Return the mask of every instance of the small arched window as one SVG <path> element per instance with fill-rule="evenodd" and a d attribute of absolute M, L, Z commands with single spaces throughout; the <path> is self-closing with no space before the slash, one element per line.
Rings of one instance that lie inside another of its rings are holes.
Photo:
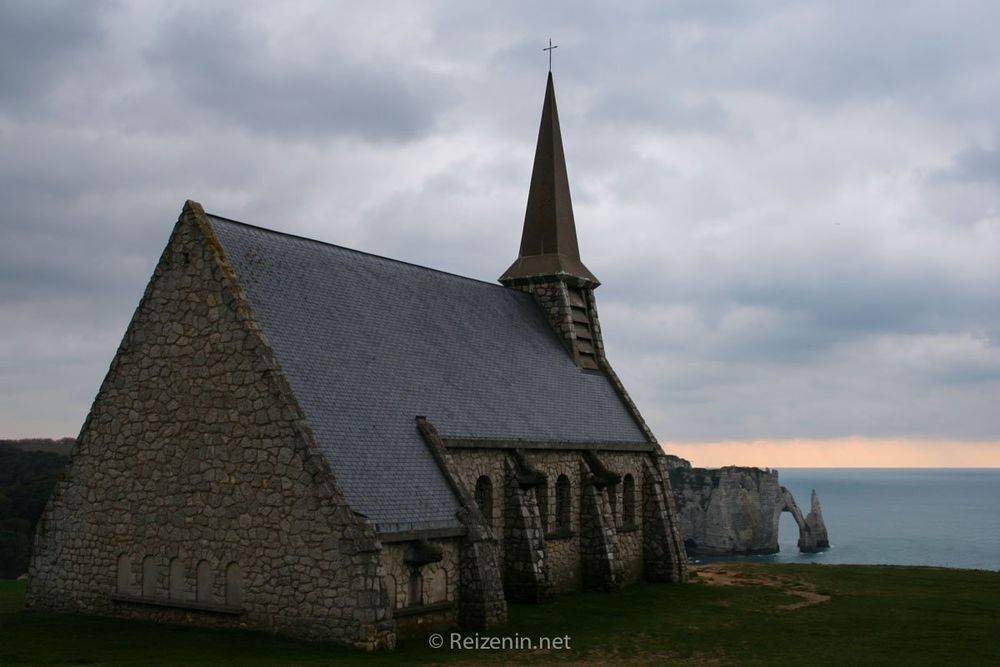
<path fill-rule="evenodd" d="M 556 527 L 558 531 L 565 532 L 571 530 L 571 513 L 572 509 L 571 490 L 571 486 L 569 478 L 565 475 L 560 475 L 556 482 Z"/>
<path fill-rule="evenodd" d="M 196 599 L 198 602 L 207 603 L 211 602 L 212 596 L 212 570 L 208 561 L 202 560 L 197 564 L 196 573 Z"/>
<path fill-rule="evenodd" d="M 420 569 L 414 568 L 411 572 L 409 579 L 407 604 L 410 606 L 418 606 L 422 604 L 422 593 L 423 583 Z"/>
<path fill-rule="evenodd" d="M 243 579 L 241 569 L 237 563 L 233 562 L 227 566 L 225 575 L 226 581 L 226 605 L 232 607 L 241 607 L 243 599 Z"/>
<path fill-rule="evenodd" d="M 488 525 L 494 526 L 493 505 L 493 486 L 489 476 L 483 475 L 477 479 L 475 490 L 475 499 L 478 506 Z"/>
<path fill-rule="evenodd" d="M 541 523 L 542 530 L 547 532 L 549 523 L 548 510 L 548 486 L 547 481 L 535 488 L 536 497 Z"/>
<path fill-rule="evenodd" d="M 612 519 L 617 522 L 618 514 L 618 483 L 607 486 L 607 494 L 611 512 Z"/>
<path fill-rule="evenodd" d="M 179 558 L 173 558 L 170 562 L 168 571 L 169 577 L 169 582 L 168 589 L 170 598 L 176 600 L 183 599 L 185 586 L 185 575 L 183 563 Z"/>
<path fill-rule="evenodd" d="M 156 558 L 152 556 L 146 556 L 142 562 L 142 578 L 141 591 L 143 597 L 151 598 L 156 596 L 159 585 L 158 579 L 159 569 L 156 562 Z"/>
<path fill-rule="evenodd" d="M 116 593 L 124 595 L 132 594 L 131 585 L 131 560 L 128 555 L 123 554 L 118 557 L 116 580 Z"/>
<path fill-rule="evenodd" d="M 635 485 L 634 478 L 630 473 L 624 476 L 623 485 L 623 523 L 627 526 L 635 526 L 636 510 Z"/>

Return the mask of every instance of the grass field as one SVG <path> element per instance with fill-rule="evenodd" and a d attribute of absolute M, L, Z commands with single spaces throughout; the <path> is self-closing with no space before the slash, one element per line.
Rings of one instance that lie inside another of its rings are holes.
<path fill-rule="evenodd" d="M 43 615 L 22 611 L 23 582 L 0 581 L 0 665 L 294 665 L 513 662 L 559 662 L 676 664 L 849 665 L 864 664 L 949 665 L 1000 664 L 1000 573 L 909 567 L 789 565 L 703 565 L 688 586 L 640 585 L 616 594 L 583 594 L 563 596 L 550 605 L 511 606 L 509 624 L 490 633 L 495 636 L 550 637 L 569 635 L 571 649 L 540 651 L 515 650 L 499 651 L 431 649 L 425 637 L 403 640 L 397 651 L 367 654 L 328 645 L 300 643 L 258 633 L 210 630 L 85 617 Z"/>

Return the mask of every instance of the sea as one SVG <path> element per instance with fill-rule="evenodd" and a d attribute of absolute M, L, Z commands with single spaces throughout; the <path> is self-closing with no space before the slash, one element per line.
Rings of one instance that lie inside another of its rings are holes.
<path fill-rule="evenodd" d="M 781 468 L 778 481 L 791 491 L 804 514 L 809 511 L 811 490 L 817 491 L 831 543 L 830 548 L 815 554 L 800 554 L 797 548 L 798 529 L 790 514 L 782 513 L 779 526 L 779 553 L 767 556 L 693 557 L 692 562 L 720 561 L 920 565 L 992 570 L 1000 570 L 1000 469 L 949 469 Z"/>

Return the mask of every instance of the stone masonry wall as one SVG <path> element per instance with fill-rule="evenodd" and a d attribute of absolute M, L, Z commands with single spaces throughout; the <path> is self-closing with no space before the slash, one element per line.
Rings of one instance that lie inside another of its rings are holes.
<path fill-rule="evenodd" d="M 608 469 L 618 474 L 624 479 L 626 475 L 631 475 L 635 482 L 637 491 L 636 504 L 636 519 L 631 526 L 624 522 L 624 512 L 621 483 L 614 488 L 606 490 L 606 497 L 614 493 L 615 499 L 613 503 L 609 500 L 614 523 L 617 530 L 617 549 L 623 569 L 622 575 L 624 584 L 632 584 L 642 579 L 643 571 L 642 536 L 643 519 L 641 509 L 641 481 L 642 461 L 646 458 L 643 454 L 600 452 L 600 459 Z"/>
<path fill-rule="evenodd" d="M 460 549 L 459 538 L 447 538 L 433 541 L 434 546 L 440 547 L 442 557 L 440 561 L 417 566 L 405 563 L 405 555 L 410 542 L 397 542 L 383 545 L 383 585 L 387 593 L 401 636 L 425 627 L 440 625 L 454 625 L 457 621 L 457 603 L 459 595 L 459 569 Z M 421 607 L 438 609 L 432 613 L 406 614 Z"/>
<path fill-rule="evenodd" d="M 579 451 L 545 450 L 530 449 L 523 451 L 527 462 L 547 477 L 545 507 L 547 511 L 544 547 L 553 590 L 558 593 L 584 590 L 581 536 L 581 511 L 583 507 L 585 472 L 584 460 Z M 650 459 L 650 455 L 638 452 L 596 452 L 606 468 L 622 477 L 631 476 L 635 492 L 635 519 L 630 525 L 624 521 L 624 506 L 622 483 L 613 488 L 598 490 L 592 506 L 602 508 L 603 521 L 610 527 L 611 548 L 620 564 L 619 579 L 624 584 L 636 583 L 644 574 L 643 530 L 644 524 L 643 469 Z M 494 524 L 500 536 L 504 535 L 505 518 L 500 508 L 504 507 L 504 481 L 507 475 L 506 462 L 511 455 L 500 449 L 476 449 L 454 448 L 449 450 L 450 465 L 467 488 L 474 488 L 476 480 L 482 475 L 490 476 L 494 490 Z M 566 475 L 571 484 L 570 533 L 559 534 L 555 531 L 556 481 L 560 475 Z M 513 557 L 503 544 L 504 559 Z M 616 500 L 612 502 L 609 494 L 615 494 Z"/>
<path fill-rule="evenodd" d="M 532 294 L 538 304 L 545 313 L 552 327 L 569 351 L 574 349 L 576 336 L 573 324 L 569 299 L 568 288 L 564 281 L 556 279 L 533 281 L 512 286 L 512 288 Z"/>
<path fill-rule="evenodd" d="M 559 593 L 583 590 L 579 527 L 580 523 L 581 493 L 580 464 L 582 460 L 578 451 L 547 451 L 531 450 L 525 454 L 530 464 L 548 477 L 545 488 L 547 516 L 544 522 L 546 526 L 546 546 L 553 590 Z M 560 535 L 556 530 L 556 483 L 559 475 L 566 475 L 570 483 L 570 533 Z"/>
<path fill-rule="evenodd" d="M 504 477 L 506 454 L 500 450 L 471 449 L 467 450 L 448 450 L 450 467 L 470 494 L 474 492 L 477 480 L 484 475 L 490 478 L 493 490 L 493 511 L 490 517 L 484 517 L 489 525 L 494 536 L 498 541 L 498 564 L 502 571 L 505 566 L 504 560 L 505 554 L 503 542 L 506 520 L 504 509 Z"/>
<path fill-rule="evenodd" d="M 38 527 L 26 601 L 31 608 L 206 625 L 247 627 L 374 648 L 394 645 L 395 635 L 382 578 L 379 545 L 370 527 L 351 513 L 245 302 L 198 206 L 189 203 L 177 224 L 84 425 L 65 477 L 56 490 Z"/>

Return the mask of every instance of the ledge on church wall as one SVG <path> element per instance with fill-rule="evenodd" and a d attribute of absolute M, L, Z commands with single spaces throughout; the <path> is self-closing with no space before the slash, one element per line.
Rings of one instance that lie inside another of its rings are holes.
<path fill-rule="evenodd" d="M 423 605 L 417 605 L 397 608 L 393 613 L 396 618 L 449 611 L 453 609 L 455 605 L 453 601 L 443 601 L 441 602 Z"/>
<path fill-rule="evenodd" d="M 558 541 L 574 538 L 578 534 L 570 529 L 558 529 L 545 535 L 545 541 Z"/>
<path fill-rule="evenodd" d="M 406 542 L 420 539 L 427 540 L 439 539 L 464 536 L 467 532 L 466 527 L 456 527 L 452 528 L 422 529 L 379 532 L 378 537 L 382 543 Z"/>
<path fill-rule="evenodd" d="M 110 599 L 115 602 L 143 605 L 166 607 L 195 611 L 201 611 L 220 614 L 237 615 L 243 614 L 246 610 L 242 607 L 238 607 L 193 601 L 189 601 L 165 598 L 154 598 L 119 594 L 111 594 Z"/>
<path fill-rule="evenodd" d="M 451 449 L 516 449 L 539 450 L 561 450 L 578 451 L 582 449 L 597 451 L 639 452 L 645 453 L 656 451 L 649 442 L 631 442 L 597 441 L 584 442 L 572 441 L 534 441 L 513 439 L 476 438 L 466 437 L 441 438 L 446 448 Z"/>

